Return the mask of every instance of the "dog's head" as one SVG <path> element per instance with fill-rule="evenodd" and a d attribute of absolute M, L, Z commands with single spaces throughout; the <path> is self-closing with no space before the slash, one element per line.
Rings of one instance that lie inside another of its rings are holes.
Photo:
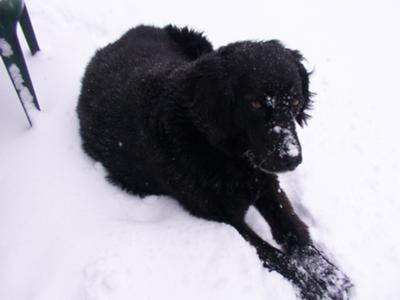
<path fill-rule="evenodd" d="M 308 116 L 307 111 L 310 107 L 309 74 L 302 64 L 303 57 L 299 52 L 285 48 L 277 40 L 267 42 L 242 42 L 231 44 L 220 49 L 199 59 L 196 67 L 198 77 L 194 94 L 193 112 L 196 116 L 197 122 L 211 143 L 230 155 L 246 157 L 253 166 L 265 172 L 281 172 L 295 169 L 302 161 L 301 147 L 295 129 L 296 122 L 302 126 L 306 123 Z"/>

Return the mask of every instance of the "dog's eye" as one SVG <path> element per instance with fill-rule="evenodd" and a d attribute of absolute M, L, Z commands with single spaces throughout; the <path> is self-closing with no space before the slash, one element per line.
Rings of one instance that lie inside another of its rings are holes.
<path fill-rule="evenodd" d="M 262 103 L 260 101 L 256 100 L 252 101 L 251 102 L 251 106 L 256 109 L 258 109 L 262 107 Z"/>
<path fill-rule="evenodd" d="M 296 107 L 300 104 L 300 100 L 296 99 L 294 99 L 291 101 L 291 105 L 295 107 Z"/>

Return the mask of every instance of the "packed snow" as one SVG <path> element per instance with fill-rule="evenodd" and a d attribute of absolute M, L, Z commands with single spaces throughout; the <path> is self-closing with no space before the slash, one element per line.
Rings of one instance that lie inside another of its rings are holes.
<path fill-rule="evenodd" d="M 0 52 L 2 56 L 8 57 L 12 55 L 13 53 L 11 46 L 10 46 L 4 38 L 0 38 Z"/>
<path fill-rule="evenodd" d="M 20 69 L 18 68 L 16 64 L 11 64 L 9 68 L 9 73 L 12 78 L 16 88 L 20 96 L 20 97 L 24 103 L 24 105 L 31 105 L 33 108 L 33 97 L 30 92 L 28 88 L 25 86 L 25 82 L 22 77 Z"/>
<path fill-rule="evenodd" d="M 283 300 L 296 299 L 296 290 L 278 274 L 263 269 L 254 249 L 230 226 L 196 218 L 188 214 L 172 198 L 151 196 L 142 199 L 124 192 L 106 181 L 104 168 L 84 154 L 81 148 L 75 109 L 84 68 L 96 49 L 116 39 L 131 27 L 141 23 L 161 25 L 172 23 L 182 26 L 189 25 L 205 32 L 216 47 L 238 40 L 280 39 L 289 47 L 300 50 L 307 59 L 307 68 L 315 70 L 311 80 L 316 102 L 308 128 L 298 130 L 304 157 L 303 162 L 295 171 L 281 176 L 282 183 L 302 218 L 309 224 L 313 238 L 355 283 L 352 300 L 399 300 L 400 239 L 399 228 L 400 144 L 398 140 L 398 72 L 400 65 L 399 3 L 392 1 L 262 1 L 135 1 L 117 0 L 113 2 L 93 0 L 30 0 L 27 4 L 41 50 L 32 58 L 20 32 L 20 39 L 42 111 L 29 110 L 34 125 L 30 128 L 5 68 L 0 68 L 0 300 L 60 300 L 191 299 L 195 300 L 212 299 L 264 299 Z M 267 240 L 272 240 L 266 224 L 252 207 L 247 217 L 249 223 Z"/>

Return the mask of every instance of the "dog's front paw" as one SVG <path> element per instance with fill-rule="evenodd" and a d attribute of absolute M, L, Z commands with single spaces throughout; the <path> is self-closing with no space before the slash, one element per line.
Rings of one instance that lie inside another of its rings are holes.
<path fill-rule="evenodd" d="M 299 295 L 301 299 L 308 300 L 320 300 L 324 299 L 325 289 L 321 285 L 302 265 L 298 260 L 293 257 L 279 251 L 259 251 L 260 258 L 262 259 L 265 267 L 272 271 L 276 271 L 292 282 L 298 289 Z"/>
<path fill-rule="evenodd" d="M 334 264 L 330 262 L 320 250 L 313 246 L 307 246 L 294 250 L 291 256 L 294 260 L 302 266 L 308 275 L 312 277 L 318 284 L 323 291 L 322 297 L 316 299 L 342 300 L 346 300 L 350 299 L 350 290 L 353 285 L 347 275 L 338 269 Z"/>

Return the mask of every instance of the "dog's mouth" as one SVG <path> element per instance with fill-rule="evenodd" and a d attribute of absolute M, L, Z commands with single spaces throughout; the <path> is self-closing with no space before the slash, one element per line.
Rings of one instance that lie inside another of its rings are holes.
<path fill-rule="evenodd" d="M 243 157 L 245 157 L 251 165 L 253 168 L 258 169 L 263 172 L 269 174 L 274 174 L 277 173 L 273 171 L 268 168 L 265 164 L 266 159 L 262 160 L 261 162 L 257 162 L 257 160 L 253 151 L 249 150 L 248 150 L 243 153 Z"/>
<path fill-rule="evenodd" d="M 261 165 L 256 166 L 254 167 L 256 168 L 264 173 L 269 174 L 276 174 L 284 172 L 285 171 L 274 171 L 267 169 Z"/>

